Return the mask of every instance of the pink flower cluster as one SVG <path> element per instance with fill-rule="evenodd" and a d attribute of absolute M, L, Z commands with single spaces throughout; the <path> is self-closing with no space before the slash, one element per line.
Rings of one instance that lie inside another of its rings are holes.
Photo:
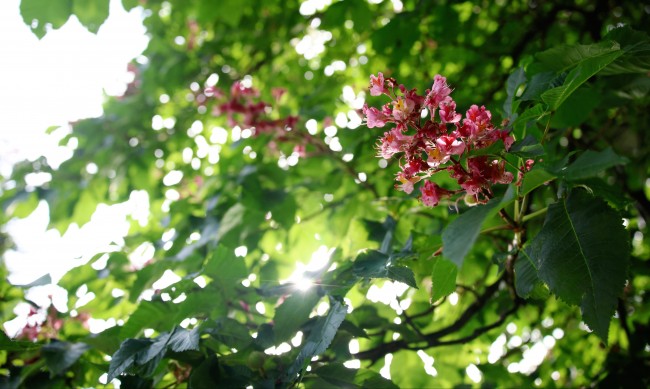
<path fill-rule="evenodd" d="M 244 128 L 250 128 L 255 136 L 263 133 L 279 133 L 283 134 L 295 127 L 299 119 L 297 116 L 288 116 L 284 118 L 276 119 L 270 119 L 266 116 L 273 110 L 271 104 L 259 100 L 259 91 L 255 88 L 243 86 L 241 82 L 237 81 L 232 84 L 230 91 L 230 95 L 227 99 L 222 90 L 215 87 L 208 87 L 204 92 L 206 96 L 216 98 L 220 103 L 214 107 L 213 113 L 216 117 L 226 113 L 229 126 L 239 125 Z M 280 88 L 273 88 L 272 94 L 276 101 L 285 93 L 285 90 Z"/>
<path fill-rule="evenodd" d="M 505 161 L 477 155 L 472 155 L 472 151 L 485 148 L 501 140 L 506 152 L 515 140 L 508 132 L 494 127 L 491 121 L 491 113 L 482 106 L 472 105 L 464 117 L 456 111 L 456 105 L 445 77 L 436 74 L 431 89 L 427 89 L 423 96 L 416 93 L 416 89 L 409 90 L 392 78 L 386 78 L 381 72 L 376 76 L 370 75 L 370 95 L 375 96 L 386 95 L 392 100 L 380 108 L 364 106 L 363 110 L 367 126 L 371 128 L 380 128 L 393 123 L 393 128 L 385 132 L 378 145 L 380 157 L 389 159 L 399 154 L 401 169 L 396 178 L 396 188 L 411 194 L 416 183 L 442 171 L 447 171 L 462 189 L 448 190 L 427 179 L 420 188 L 422 202 L 428 206 L 435 206 L 443 199 L 464 192 L 478 202 L 485 202 L 492 197 L 491 185 L 499 183 L 507 184 L 513 181 L 513 174 L 505 170 Z M 426 120 L 425 108 L 430 116 Z"/>

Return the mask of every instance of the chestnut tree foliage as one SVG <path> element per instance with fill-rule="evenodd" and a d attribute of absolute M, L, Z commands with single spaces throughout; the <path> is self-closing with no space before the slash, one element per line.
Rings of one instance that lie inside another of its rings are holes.
<path fill-rule="evenodd" d="M 119 381 L 123 388 L 302 387 L 451 387 L 477 385 L 507 387 L 648 386 L 649 350 L 648 262 L 649 174 L 650 8 L 633 1 L 431 1 L 123 0 L 124 8 L 142 7 L 150 42 L 142 57 L 129 66 L 135 77 L 123 96 L 106 100 L 102 117 L 75 122 L 62 144 L 77 143 L 73 157 L 53 169 L 45 158 L 18 164 L 0 190 L 3 222 L 28 215 L 41 200 L 48 203 L 51 227 L 63 232 L 72 224 L 85 225 L 99 204 L 121 204 L 137 193 L 148 195 L 149 211 L 146 223 L 134 219 L 124 242 L 53 281 L 68 292 L 68 310 L 32 305 L 33 317 L 18 334 L 0 334 L 0 381 L 3 387 L 111 387 Z M 22 17 L 39 38 L 75 15 L 89 30 L 96 31 L 108 15 L 108 0 L 21 0 Z M 13 319 L 28 287 L 1 283 L 1 322 Z M 25 184 L 26 174 L 51 173 L 51 180 L 35 188 Z M 88 319 L 112 320 L 115 325 L 96 334 L 89 330 Z M 152 286 L 169 270 L 180 280 L 160 290 Z M 153 255 L 142 266 L 130 260 L 147 246 Z M 79 298 L 89 292 L 95 297 L 79 306 Z"/>

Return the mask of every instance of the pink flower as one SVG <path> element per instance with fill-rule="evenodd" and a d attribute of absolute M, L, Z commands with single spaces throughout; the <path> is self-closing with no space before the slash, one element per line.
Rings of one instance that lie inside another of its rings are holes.
<path fill-rule="evenodd" d="M 272 88 L 271 91 L 271 93 L 273 97 L 276 101 L 281 99 L 280 98 L 288 91 L 286 89 L 282 88 Z"/>
<path fill-rule="evenodd" d="M 454 100 L 448 95 L 444 100 L 440 102 L 439 106 L 440 110 L 439 112 L 440 118 L 442 123 L 455 123 L 459 122 L 461 118 L 461 114 L 456 113 L 456 104 Z"/>
<path fill-rule="evenodd" d="M 396 179 L 402 184 L 396 185 L 395 188 L 409 194 L 414 190 L 414 184 L 418 182 L 421 178 L 417 176 L 413 176 L 409 177 L 408 175 L 403 172 L 399 172 Z"/>
<path fill-rule="evenodd" d="M 396 121 L 406 121 L 409 117 L 413 111 L 415 106 L 414 102 L 412 100 L 401 98 L 403 97 L 399 97 L 392 102 L 393 106 L 392 114 Z"/>
<path fill-rule="evenodd" d="M 432 207 L 436 206 L 439 202 L 442 195 L 447 193 L 436 184 L 430 181 L 426 181 L 424 185 L 420 189 L 422 194 L 421 199 L 424 205 Z"/>
<path fill-rule="evenodd" d="M 370 94 L 373 96 L 379 96 L 390 91 L 385 87 L 385 82 L 384 77 L 382 72 L 379 72 L 377 76 L 371 75 L 370 78 Z"/>
<path fill-rule="evenodd" d="M 453 136 L 443 136 L 445 135 L 439 137 L 436 141 L 436 145 L 440 152 L 446 155 L 461 155 L 465 149 L 465 145 L 462 140 L 458 139 Z"/>
<path fill-rule="evenodd" d="M 431 90 L 428 90 L 424 102 L 425 106 L 430 110 L 432 119 L 436 109 L 445 98 L 451 94 L 451 90 L 446 82 L 446 78 L 438 74 L 434 78 L 434 82 Z"/>
<path fill-rule="evenodd" d="M 393 130 L 384 133 L 384 137 L 380 139 L 379 150 L 379 154 L 382 158 L 386 159 L 390 159 L 393 155 L 397 153 L 402 152 L 406 149 L 412 140 L 413 137 L 404 135 L 398 127 L 391 129 Z"/>
<path fill-rule="evenodd" d="M 390 117 L 385 114 L 381 111 L 374 107 L 369 107 L 364 103 L 363 112 L 366 117 L 366 120 L 368 128 L 372 128 L 376 127 L 380 128 L 384 126 L 387 121 L 391 120 Z"/>

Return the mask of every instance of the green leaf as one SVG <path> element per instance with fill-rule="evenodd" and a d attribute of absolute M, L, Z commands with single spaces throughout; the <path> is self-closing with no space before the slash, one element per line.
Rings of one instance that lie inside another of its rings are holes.
<path fill-rule="evenodd" d="M 406 267 L 402 266 L 390 266 L 386 269 L 387 271 L 387 277 L 395 281 L 401 282 L 410 286 L 417 289 L 417 284 L 412 270 Z"/>
<path fill-rule="evenodd" d="M 217 321 L 204 325 L 205 332 L 210 334 L 229 347 L 241 350 L 249 346 L 253 339 L 249 333 L 247 327 L 236 320 L 226 317 L 220 317 Z"/>
<path fill-rule="evenodd" d="M 580 304 L 584 321 L 606 343 L 610 320 L 617 304 L 617 297 L 621 293 L 625 283 L 629 259 L 630 247 L 629 237 L 623 226 L 621 217 L 602 200 L 594 197 L 582 190 L 575 190 L 570 193 L 569 197 L 550 206 L 542 229 L 526 250 L 526 254 L 537 263 L 539 278 L 545 282 L 556 296 L 571 304 Z"/>
<path fill-rule="evenodd" d="M 514 143 L 512 147 L 509 151 L 509 153 L 516 155 L 522 158 L 533 158 L 544 155 L 545 153 L 543 146 L 536 140 L 534 136 L 529 135 L 522 140 Z"/>
<path fill-rule="evenodd" d="M 503 108 L 506 117 L 511 117 L 513 113 L 514 109 L 514 99 L 519 86 L 526 82 L 526 75 L 523 67 L 518 67 L 508 78 L 506 84 L 506 88 L 507 96 L 503 106 Z"/>
<path fill-rule="evenodd" d="M 590 88 L 580 88 L 573 93 L 557 110 L 553 116 L 551 122 L 551 127 L 555 128 L 576 127 L 582 124 L 589 117 L 600 102 L 602 98 L 600 94 Z"/>
<path fill-rule="evenodd" d="M 523 196 L 529 193 L 538 187 L 547 183 L 555 179 L 556 176 L 544 169 L 540 168 L 534 168 L 530 171 L 525 173 L 524 176 L 520 194 Z"/>
<path fill-rule="evenodd" d="M 51 275 L 48 273 L 31 282 L 27 284 L 16 285 L 14 286 L 20 287 L 26 289 L 31 288 L 37 286 L 47 285 L 52 283 Z"/>
<path fill-rule="evenodd" d="M 318 292 L 317 288 L 311 288 L 305 291 L 297 290 L 290 296 L 276 309 L 274 317 L 274 326 L 275 340 L 276 344 L 291 338 L 297 331 L 307 320 L 314 307 L 321 297 Z"/>
<path fill-rule="evenodd" d="M 443 255 L 450 260 L 460 269 L 463 263 L 465 257 L 472 247 L 478 236 L 484 221 L 488 218 L 495 215 L 499 210 L 514 200 L 514 191 L 511 185 L 503 198 L 494 198 L 484 205 L 480 205 L 470 209 L 458 217 L 444 230 L 442 235 L 443 245 Z"/>
<path fill-rule="evenodd" d="M 138 339 L 126 339 L 120 346 L 119 350 L 113 355 L 109 366 L 107 382 L 111 381 L 133 365 L 139 353 L 149 347 L 152 342 L 148 340 Z"/>
<path fill-rule="evenodd" d="M 620 46 L 617 42 L 611 41 L 606 41 L 588 45 L 563 45 L 551 48 L 543 52 L 537 54 L 536 58 L 541 62 L 549 69 L 559 72 L 565 71 L 573 67 L 595 58 L 607 55 L 620 50 Z"/>
<path fill-rule="evenodd" d="M 286 377 L 290 381 L 310 362 L 312 358 L 324 352 L 329 346 L 337 332 L 339 327 L 347 314 L 347 307 L 336 299 L 330 299 L 330 309 L 326 317 L 320 317 L 314 326 L 308 338 L 293 364 L 288 370 Z"/>
<path fill-rule="evenodd" d="M 41 352 L 45 360 L 46 365 L 53 375 L 59 375 L 72 366 L 81 356 L 85 351 L 89 349 L 89 346 L 83 343 L 72 343 L 53 340 L 52 343 L 43 346 Z"/>
<path fill-rule="evenodd" d="M 248 271 L 243 259 L 236 257 L 233 250 L 223 245 L 219 245 L 212 253 L 204 267 L 204 274 L 210 277 L 218 284 L 221 289 L 230 289 L 239 283 L 248 276 Z"/>
<path fill-rule="evenodd" d="M 601 74 L 608 75 L 638 73 L 647 73 L 650 69 L 650 38 L 647 33 L 640 31 L 633 30 L 628 26 L 622 26 L 614 29 L 607 34 L 605 38 L 614 40 L 622 45 L 625 54 L 609 65 L 603 70 Z"/>
<path fill-rule="evenodd" d="M 516 129 L 524 128 L 528 122 L 533 121 L 538 121 L 542 118 L 548 114 L 543 104 L 539 103 L 532 107 L 525 110 L 522 114 L 518 116 L 512 124 L 512 127 Z"/>
<path fill-rule="evenodd" d="M 626 164 L 628 159 L 617 155 L 609 146 L 607 149 L 599 152 L 588 150 L 581 155 L 563 171 L 564 177 L 565 178 L 570 181 L 574 181 L 592 177 L 606 169 L 617 165 Z"/>
<path fill-rule="evenodd" d="M 433 302 L 452 293 L 456 288 L 456 281 L 458 269 L 457 265 L 441 257 L 434 258 L 432 273 L 432 287 L 431 302 Z"/>
<path fill-rule="evenodd" d="M 520 252 L 514 267 L 515 277 L 515 290 L 518 295 L 523 298 L 528 298 L 532 292 L 536 285 L 540 283 L 537 273 L 537 266 L 535 260 L 531 258 L 525 250 L 520 251 Z"/>
<path fill-rule="evenodd" d="M 108 17 L 109 13 L 109 0 L 73 0 L 74 2 L 72 8 L 73 13 L 75 14 L 83 26 L 93 33 L 97 33 L 100 27 Z"/>
<path fill-rule="evenodd" d="M 31 214 L 37 207 L 39 203 L 38 195 L 34 192 L 22 192 L 17 194 L 14 200 L 9 208 L 8 213 L 15 217 L 21 218 L 25 218 Z"/>
<path fill-rule="evenodd" d="M 549 90 L 542 94 L 542 99 L 552 110 L 556 110 L 576 89 L 624 53 L 620 49 L 615 51 L 586 59 L 582 62 L 568 74 L 563 85 Z"/>
<path fill-rule="evenodd" d="M 46 24 L 51 24 L 53 29 L 59 29 L 68 19 L 72 12 L 72 0 L 22 0 L 20 3 L 20 12 L 24 21 L 40 39 L 46 34 Z"/>
<path fill-rule="evenodd" d="M 11 351 L 24 351 L 35 350 L 39 349 L 44 345 L 28 341 L 14 341 L 6 335 L 4 331 L 0 330 L 0 350 Z"/>
<path fill-rule="evenodd" d="M 353 271 L 355 275 L 359 277 L 378 278 L 386 277 L 387 272 L 386 268 L 389 264 L 389 256 L 381 251 L 375 250 L 367 250 L 358 255 L 353 265 Z"/>
<path fill-rule="evenodd" d="M 185 329 L 181 327 L 176 327 L 172 333 L 167 344 L 167 345 L 172 351 L 177 352 L 181 352 L 189 350 L 199 350 L 199 327 L 195 327 L 194 329 L 190 330 Z"/>

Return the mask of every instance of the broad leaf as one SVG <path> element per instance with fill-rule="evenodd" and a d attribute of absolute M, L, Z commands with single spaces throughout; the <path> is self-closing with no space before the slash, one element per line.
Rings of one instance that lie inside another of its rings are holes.
<path fill-rule="evenodd" d="M 132 366 L 141 351 L 145 350 L 151 344 L 151 340 L 141 339 L 126 339 L 120 346 L 119 350 L 114 355 L 113 353 L 108 372 L 107 382 L 111 381 L 127 369 Z"/>
<path fill-rule="evenodd" d="M 474 207 L 459 216 L 444 230 L 442 235 L 443 245 L 443 255 L 454 263 L 460 269 L 463 263 L 465 257 L 472 247 L 478 236 L 484 221 L 488 218 L 495 215 L 499 210 L 508 204 L 513 201 L 514 191 L 510 186 L 503 198 L 495 198 L 489 201 L 487 204 Z"/>
<path fill-rule="evenodd" d="M 458 270 L 458 266 L 443 258 L 439 257 L 434 259 L 434 262 L 432 272 L 432 288 L 431 301 L 433 302 L 452 293 L 456 287 L 456 281 Z"/>
<path fill-rule="evenodd" d="M 194 329 L 190 330 L 185 329 L 181 327 L 176 327 L 170 336 L 167 345 L 172 351 L 177 352 L 181 352 L 189 350 L 199 350 L 199 327 L 195 327 Z"/>
<path fill-rule="evenodd" d="M 623 54 L 623 51 L 617 50 L 598 56 L 589 58 L 584 60 L 568 74 L 563 85 L 549 90 L 542 94 L 542 99 L 552 110 L 556 110 L 576 89 L 608 65 Z"/>
<path fill-rule="evenodd" d="M 293 364 L 289 369 L 286 377 L 291 380 L 310 362 L 313 357 L 322 353 L 328 348 L 344 319 L 347 314 L 347 307 L 334 299 L 330 299 L 330 309 L 327 316 L 319 318 L 317 323 L 313 328 L 308 338 Z"/>
<path fill-rule="evenodd" d="M 20 12 L 26 24 L 32 26 L 32 31 L 40 38 L 44 37 L 46 30 L 45 25 L 50 23 L 55 30 L 61 27 L 68 19 L 72 11 L 72 0 L 22 0 L 20 3 Z M 34 20 L 38 22 L 34 25 L 31 24 Z"/>
<path fill-rule="evenodd" d="M 606 41 L 588 45 L 566 45 L 558 46 L 537 54 L 536 58 L 548 68 L 557 72 L 565 71 L 586 61 L 612 53 L 620 50 L 620 45 L 612 41 Z"/>
<path fill-rule="evenodd" d="M 204 268 L 204 274 L 213 279 L 221 289 L 229 289 L 240 282 L 248 276 L 248 272 L 243 259 L 235 256 L 234 251 L 220 244 L 211 254 Z"/>
<path fill-rule="evenodd" d="M 35 350 L 41 348 L 43 344 L 39 344 L 28 341 L 14 341 L 6 335 L 4 331 L 0 330 L 0 350 L 13 351 L 20 351 Z"/>
<path fill-rule="evenodd" d="M 511 117 L 513 113 L 514 104 L 513 103 L 518 89 L 526 80 L 526 75 L 524 69 L 521 67 L 515 70 L 507 79 L 506 88 L 507 96 L 503 106 L 503 108 L 506 117 Z"/>
<path fill-rule="evenodd" d="M 588 178 L 596 175 L 606 169 L 617 165 L 624 164 L 628 162 L 627 158 L 619 156 L 609 147 L 606 149 L 599 152 L 588 150 L 581 155 L 563 171 L 565 179 L 572 181 Z"/>
<path fill-rule="evenodd" d="M 59 375 L 74 364 L 89 347 L 89 346 L 83 343 L 73 343 L 57 341 L 54 341 L 47 345 L 43 346 L 41 352 L 44 357 L 47 366 L 54 375 Z"/>
<path fill-rule="evenodd" d="M 551 205 L 542 229 L 526 250 L 526 254 L 536 262 L 539 276 L 558 297 L 571 304 L 580 304 L 584 320 L 602 340 L 606 342 L 610 319 L 614 312 L 617 302 L 617 298 L 625 283 L 630 249 L 629 237 L 623 226 L 621 217 L 602 200 L 592 196 L 582 190 L 574 190 L 567 199 Z"/>
<path fill-rule="evenodd" d="M 297 290 L 290 296 L 276 309 L 274 319 L 274 331 L 276 344 L 286 340 L 293 336 L 296 332 L 307 320 L 314 307 L 321 297 L 317 289 L 313 287 L 305 291 Z"/>
<path fill-rule="evenodd" d="M 520 251 L 520 252 L 514 267 L 515 277 L 515 288 L 518 295 L 524 298 L 528 298 L 537 284 L 540 283 L 537 273 L 537 263 L 529 256 L 525 250 Z"/>
<path fill-rule="evenodd" d="M 73 12 L 77 17 L 81 23 L 85 27 L 92 33 L 97 33 L 100 27 L 108 17 L 109 13 L 109 0 L 73 0 L 73 4 L 72 8 Z"/>

